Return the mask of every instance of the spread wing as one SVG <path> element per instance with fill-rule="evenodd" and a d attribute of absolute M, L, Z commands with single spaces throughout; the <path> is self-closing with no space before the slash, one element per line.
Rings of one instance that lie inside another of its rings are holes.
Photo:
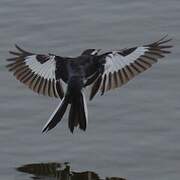
<path fill-rule="evenodd" d="M 48 55 L 34 54 L 26 51 L 20 48 L 19 46 L 15 45 L 16 49 L 17 48 L 18 52 L 17 52 L 10 51 L 10 54 L 15 55 L 15 57 L 7 59 L 7 61 L 11 62 L 7 65 L 8 70 L 13 72 L 13 74 L 19 81 L 23 83 L 31 89 L 36 92 L 40 94 L 46 95 L 52 97 L 63 98 L 64 94 L 63 89 L 61 83 L 61 78 L 57 72 L 61 67 L 59 65 L 59 63 L 57 67 L 57 63 L 61 62 L 61 57 L 50 54 Z"/>
<path fill-rule="evenodd" d="M 90 100 L 95 96 L 98 91 L 100 91 L 102 96 L 106 91 L 107 91 L 121 86 L 126 83 L 134 77 L 144 71 L 150 68 L 153 64 L 157 62 L 159 58 L 163 58 L 165 53 L 166 54 L 171 52 L 167 50 L 173 46 L 165 44 L 170 41 L 172 40 L 170 39 L 166 39 L 165 40 L 166 36 L 161 39 L 153 43 L 146 45 L 131 48 L 108 52 L 103 54 L 99 56 L 99 61 L 103 62 L 103 72 L 99 74 L 98 79 L 97 77 L 93 84 L 90 95 Z"/>

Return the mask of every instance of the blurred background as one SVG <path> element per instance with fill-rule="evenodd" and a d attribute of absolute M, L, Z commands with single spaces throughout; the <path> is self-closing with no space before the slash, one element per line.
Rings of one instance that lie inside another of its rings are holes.
<path fill-rule="evenodd" d="M 180 99 L 180 51 L 180 0 L 174 0 L 151 0 L 147 1 L 141 0 L 93 0 L 89 1 L 79 0 L 33 0 L 29 1 L 19 0 L 0 0 L 0 85 L 0 178 L 6 180 L 12 179 L 23 180 L 31 180 L 30 175 L 19 172 L 14 169 L 25 164 L 56 162 L 60 163 L 69 162 L 74 171 L 94 171 L 101 177 L 122 177 L 135 180 L 176 180 L 180 178 Z M 33 92 L 17 81 L 5 67 L 7 63 L 5 59 L 9 57 L 8 50 L 13 50 L 15 42 L 28 51 L 39 53 L 53 53 L 63 56 L 78 56 L 85 48 L 117 49 L 150 43 L 160 38 L 166 34 L 173 38 L 172 44 L 174 47 L 171 54 L 162 60 L 151 69 L 137 77 L 121 88 L 107 93 L 103 96 L 97 96 L 93 101 L 88 103 L 89 115 L 89 124 L 86 133 L 78 130 L 71 134 L 67 126 L 67 117 L 52 131 L 47 134 L 41 134 L 41 129 L 59 102 L 59 100 L 38 95 Z"/>

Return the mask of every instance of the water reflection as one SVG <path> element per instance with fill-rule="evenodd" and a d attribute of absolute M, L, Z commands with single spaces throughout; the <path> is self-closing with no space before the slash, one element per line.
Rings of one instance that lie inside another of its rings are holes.
<path fill-rule="evenodd" d="M 23 166 L 17 168 L 17 171 L 28 173 L 33 175 L 32 179 L 47 180 L 102 180 L 97 173 L 90 171 L 79 172 L 71 171 L 71 167 L 70 167 L 69 163 L 59 163 L 53 162 L 55 163 L 40 163 L 23 165 Z M 126 180 L 126 179 L 118 177 L 108 177 L 104 179 L 107 180 Z"/>

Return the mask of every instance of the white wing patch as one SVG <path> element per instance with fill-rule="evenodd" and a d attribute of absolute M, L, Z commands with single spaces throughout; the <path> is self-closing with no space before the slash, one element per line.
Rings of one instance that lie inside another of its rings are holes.
<path fill-rule="evenodd" d="M 134 63 L 134 61 L 146 52 L 147 48 L 148 47 L 138 47 L 134 52 L 126 56 L 124 56 L 120 55 L 118 51 L 113 51 L 112 54 L 110 54 L 106 57 L 105 72 L 103 73 L 108 74 L 110 72 L 112 73 L 119 70 L 119 69 L 123 69 L 126 66 L 131 65 L 129 64 Z"/>
<path fill-rule="evenodd" d="M 9 53 L 16 56 L 14 57 L 6 60 L 11 61 L 11 63 L 7 65 L 8 69 L 13 72 L 13 74 L 19 81 L 23 83 L 31 89 L 36 92 L 40 94 L 46 95 L 52 97 L 63 98 L 64 94 L 64 92 L 61 83 L 61 79 L 59 78 L 57 79 L 55 74 L 56 68 L 56 56 L 54 55 L 40 55 L 33 54 L 23 50 L 16 45 L 16 48 L 20 51 L 18 52 L 9 51 L 11 52 Z"/>
<path fill-rule="evenodd" d="M 26 65 L 28 65 L 31 70 L 36 74 L 37 74 L 45 79 L 50 80 L 56 79 L 55 78 L 55 65 L 56 67 L 55 62 L 55 56 L 50 56 L 50 59 L 42 64 L 41 63 L 37 61 L 36 56 L 37 55 L 33 55 L 31 56 L 27 56 L 25 60 Z"/>
<path fill-rule="evenodd" d="M 170 51 L 165 49 L 168 49 L 172 47 L 171 45 L 166 45 L 167 42 L 171 41 L 171 39 L 165 39 L 167 37 L 166 36 L 160 39 L 160 40 L 150 44 L 138 47 L 128 48 L 130 49 L 124 49 L 117 51 L 107 52 L 101 55 L 102 58 L 101 61 L 104 59 L 106 63 L 102 64 L 104 69 L 103 73 L 100 73 L 98 77 L 94 82 L 92 86 L 90 96 L 90 100 L 95 96 L 98 91 L 100 91 L 102 96 L 106 91 L 107 91 L 121 86 L 126 83 L 138 74 L 148 69 L 155 63 L 159 60 L 157 59 L 164 57 L 164 54 L 170 53 Z"/>
<path fill-rule="evenodd" d="M 106 91 L 119 87 L 127 82 L 134 77 L 138 72 L 136 68 L 136 70 L 131 67 L 131 65 L 137 61 L 137 59 L 143 55 L 149 49 L 146 47 L 138 47 L 138 48 L 128 55 L 126 56 L 121 55 L 120 52 L 116 51 L 114 51 L 106 57 L 106 62 L 104 68 L 105 69 L 103 74 L 102 76 L 102 80 L 100 88 L 102 92 L 102 94 Z M 143 71 L 142 67 L 139 67 L 139 71 Z M 127 68 L 131 69 L 131 73 Z M 103 82 L 104 80 L 104 84 Z"/>

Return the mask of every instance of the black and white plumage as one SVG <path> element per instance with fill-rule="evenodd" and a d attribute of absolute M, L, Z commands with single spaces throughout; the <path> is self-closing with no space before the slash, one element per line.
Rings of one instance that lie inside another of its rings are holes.
<path fill-rule="evenodd" d="M 165 37 L 163 38 L 151 44 L 107 52 L 104 52 L 100 49 L 87 49 L 79 56 L 74 58 L 57 56 L 52 54 L 45 55 L 41 54 L 34 54 L 26 51 L 15 45 L 18 51 L 18 52 L 10 51 L 10 54 L 15 55 L 15 57 L 6 60 L 10 62 L 7 66 L 10 71 L 12 71 L 15 77 L 34 91 L 38 93 L 52 97 L 60 98 L 61 102 L 53 113 L 43 129 L 43 132 L 48 131 L 56 126 L 57 124 L 62 118 L 66 110 L 68 105 L 70 105 L 69 118 L 69 126 L 71 133 L 77 125 L 81 130 L 86 130 L 88 116 L 85 96 L 83 91 L 87 86 L 91 86 L 90 101 L 99 91 L 102 95 L 107 91 L 121 86 L 140 73 L 148 69 L 161 58 L 166 54 L 171 52 L 167 50 L 173 46 L 165 44 L 172 40 Z M 66 91 L 63 88 L 62 83 L 67 85 Z"/>

